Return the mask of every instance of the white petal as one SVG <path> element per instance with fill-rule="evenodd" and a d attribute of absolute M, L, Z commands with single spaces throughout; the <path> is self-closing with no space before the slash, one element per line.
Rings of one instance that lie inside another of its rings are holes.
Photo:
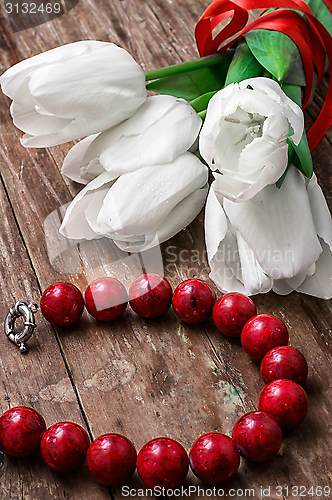
<path fill-rule="evenodd" d="M 200 212 L 204 205 L 208 189 L 208 185 L 196 190 L 184 199 L 176 206 L 153 232 L 151 230 L 146 234 L 144 236 L 144 241 L 139 244 L 136 242 L 131 243 L 130 241 L 119 241 L 114 235 L 114 240 L 117 246 L 122 250 L 132 252 L 137 252 L 149 249 L 171 238 L 189 225 Z"/>
<path fill-rule="evenodd" d="M 316 177 L 314 173 L 312 177 L 309 181 L 307 187 L 310 205 L 315 226 L 317 233 L 330 247 L 332 250 L 332 218 L 329 209 L 322 191 L 319 185 L 318 185 Z"/>
<path fill-rule="evenodd" d="M 216 173 L 214 172 L 213 174 L 216 180 L 215 183 L 215 191 L 225 197 L 232 201 L 236 202 L 239 197 L 243 195 L 249 189 L 251 184 L 247 182 L 240 180 L 236 179 L 229 175 Z"/>
<path fill-rule="evenodd" d="M 110 127 L 110 122 L 109 118 L 101 119 L 94 119 L 87 116 L 79 116 L 62 129 L 57 132 L 47 133 L 35 136 L 28 133 L 24 135 L 21 141 L 22 145 L 26 147 L 48 147 L 57 145 L 103 131 Z M 117 114 L 117 118 L 120 122 L 128 117 L 127 111 L 119 111 Z M 51 122 L 52 116 L 46 124 L 47 117 L 44 117 L 44 129 L 47 130 L 47 128 Z"/>
<path fill-rule="evenodd" d="M 292 278 L 286 279 L 274 280 L 272 288 L 272 290 L 276 293 L 280 295 L 286 295 L 294 291 L 303 283 L 307 276 L 307 273 L 302 273 L 298 275 L 297 275 Z"/>
<path fill-rule="evenodd" d="M 236 235 L 233 234 L 228 226 L 226 215 L 222 207 L 222 199 L 217 197 L 219 196 L 214 193 L 213 184 L 210 188 L 205 209 L 205 236 L 208 259 L 211 270 L 209 276 L 221 292 L 227 292 L 234 291 L 242 293 L 247 292 L 241 280 L 241 267 L 238 250 Z"/>
<path fill-rule="evenodd" d="M 68 59 L 52 63 L 37 69 L 32 73 L 29 85 L 30 91 L 36 104 L 50 113 L 62 117 L 73 119 L 81 114 L 100 119 L 108 117 L 111 126 L 119 122 L 111 115 L 118 113 L 118 108 L 123 107 L 130 110 L 135 109 L 146 99 L 146 93 L 144 87 L 144 73 L 140 66 L 135 62 L 128 52 L 112 44 L 105 44 L 96 50 L 83 53 L 80 57 Z M 138 102 L 131 103 L 134 98 Z"/>
<path fill-rule="evenodd" d="M 91 182 L 80 191 L 70 204 L 60 227 L 59 232 L 66 237 L 72 239 L 82 239 L 84 238 L 90 240 L 101 236 L 92 230 L 85 216 L 85 212 L 93 198 L 94 192 L 98 191 L 100 197 L 103 199 L 114 181 L 114 177 L 109 172 L 105 172 Z"/>
<path fill-rule="evenodd" d="M 276 106 L 275 102 L 270 96 L 263 92 L 262 93 L 259 89 L 256 91 L 244 88 L 235 93 L 233 98 L 235 101 L 237 106 L 248 113 L 255 113 L 263 117 L 268 117 L 271 112 Z M 243 82 L 240 82 L 239 86 L 241 87 Z"/>
<path fill-rule="evenodd" d="M 270 156 L 265 158 L 264 165 L 256 182 L 252 182 L 249 176 L 243 176 L 242 181 L 243 190 L 240 190 L 241 185 L 239 180 L 232 182 L 230 178 L 227 182 L 228 190 L 224 190 L 222 185 L 223 179 L 226 175 L 221 177 L 221 185 L 219 185 L 219 192 L 228 199 L 237 202 L 243 202 L 252 198 L 268 185 L 275 184 L 282 174 L 287 165 L 288 155 L 287 156 L 288 148 L 287 143 L 283 147 L 273 148 Z M 251 154 L 245 156 L 246 161 L 250 158 Z M 256 150 L 256 155 L 260 153 Z M 250 154 L 254 151 L 250 150 Z M 247 186 L 245 183 L 247 180 Z"/>
<path fill-rule="evenodd" d="M 186 152 L 178 157 L 170 164 L 141 168 L 133 172 L 121 175 L 114 184 L 105 198 L 103 208 L 99 213 L 99 223 L 108 223 L 112 231 L 117 231 L 128 226 L 142 225 L 142 220 L 147 227 L 157 228 L 177 204 L 195 190 L 205 185 L 208 177 L 208 170 L 195 155 Z"/>
<path fill-rule="evenodd" d="M 37 68 L 47 64 L 47 63 L 54 62 L 69 58 L 75 58 L 88 51 L 93 51 L 103 46 L 106 42 L 93 41 L 81 41 L 69 44 L 66 44 L 29 58 L 14 65 L 1 75 L 0 82 L 3 92 L 12 99 L 17 99 L 17 93 L 25 79 Z"/>
<path fill-rule="evenodd" d="M 230 97 L 234 89 L 238 88 L 238 84 L 231 84 L 215 94 L 210 100 L 209 103 L 206 117 L 201 130 L 199 138 L 199 147 L 200 153 L 211 169 L 214 170 L 218 167 L 213 164 L 214 156 L 214 144 L 220 129 L 219 121 L 222 115 L 221 108 L 222 99 Z"/>
<path fill-rule="evenodd" d="M 288 170 L 287 178 L 280 189 L 273 186 L 268 186 L 250 200 L 242 203 L 234 203 L 228 200 L 224 201 L 224 209 L 233 224 L 240 232 L 254 252 L 255 256 L 265 273 L 275 279 L 290 278 L 307 270 L 318 258 L 322 249 L 317 237 L 313 221 L 304 179 L 295 167 Z"/>
<path fill-rule="evenodd" d="M 255 78 L 244 80 L 238 84 L 240 88 L 245 88 L 249 85 L 254 89 L 259 89 L 264 91 L 269 97 L 277 102 L 282 107 L 282 112 L 289 122 L 294 132 L 291 138 L 296 145 L 298 144 L 302 136 L 304 125 L 304 118 L 302 109 L 283 92 L 279 84 L 270 78 L 258 77 Z"/>
<path fill-rule="evenodd" d="M 256 159 L 264 156 L 264 168 L 260 170 L 258 178 L 255 174 L 247 175 L 231 175 L 225 172 L 224 175 L 218 174 L 214 174 L 217 181 L 216 191 L 233 202 L 243 202 L 251 199 L 264 188 L 271 184 L 275 184 L 282 174 L 287 165 L 288 157 L 288 147 L 286 143 L 283 147 L 276 148 L 270 143 L 261 137 L 264 140 L 257 139 L 257 143 L 261 145 L 262 149 L 256 149 L 254 142 L 246 147 L 241 156 L 242 167 L 246 163 L 254 162 L 259 165 L 261 160 Z M 270 153 L 267 157 L 263 155 Z"/>
<path fill-rule="evenodd" d="M 13 101 L 10 108 L 10 112 L 15 126 L 24 132 L 28 131 L 32 134 L 44 134 L 46 127 L 49 133 L 55 134 L 64 128 L 70 125 L 71 121 L 65 118 L 61 118 L 54 116 L 46 116 L 37 112 L 35 108 L 23 106 L 17 102 Z"/>
<path fill-rule="evenodd" d="M 104 168 L 119 175 L 149 165 L 165 164 L 170 162 L 179 155 L 187 151 L 196 139 L 201 125 L 201 119 L 189 104 L 182 100 L 176 99 L 170 96 L 155 96 L 148 99 L 134 115 L 120 126 L 122 137 L 115 137 L 115 129 L 112 137 L 109 135 L 110 143 L 101 154 L 100 161 Z M 138 135 L 133 134 L 137 131 Z"/>
<path fill-rule="evenodd" d="M 72 147 L 66 156 L 63 163 L 61 171 L 62 173 L 71 179 L 79 183 L 87 184 L 88 180 L 81 177 L 81 168 L 84 164 L 83 159 L 85 154 L 87 150 L 98 134 L 94 134 L 82 140 Z"/>
<path fill-rule="evenodd" d="M 23 145 L 29 147 L 47 147 L 87 136 L 107 129 L 130 117 L 146 99 L 145 78 L 143 70 L 126 51 L 110 43 L 83 43 L 75 48 L 70 46 L 55 57 L 50 53 L 49 62 L 46 56 L 40 59 L 41 63 L 32 64 L 30 72 L 22 65 L 23 77 L 19 73 L 19 69 L 6 72 L 3 85 L 14 100 L 11 110 L 15 125 L 26 133 L 22 141 Z"/>
<path fill-rule="evenodd" d="M 307 294 L 324 299 L 332 299 L 332 251 L 331 247 L 322 240 L 321 241 L 323 251 L 319 258 L 316 262 L 316 268 L 315 273 L 311 276 L 307 276 L 307 277 L 301 286 L 297 288 L 297 291 L 303 293 Z"/>
<path fill-rule="evenodd" d="M 254 253 L 242 236 L 238 230 L 237 233 L 237 238 L 241 268 L 242 279 L 241 280 L 244 284 L 247 294 L 252 295 L 260 293 L 265 293 L 271 290 L 272 280 L 266 275 L 256 259 Z"/>
<path fill-rule="evenodd" d="M 310 205 L 312 210 L 313 218 L 323 251 L 316 263 L 315 272 L 307 276 L 302 285 L 297 288 L 297 291 L 321 298 L 326 299 L 332 298 L 332 218 L 322 191 L 317 182 L 315 173 L 308 183 L 307 187 Z"/>
<path fill-rule="evenodd" d="M 252 141 L 252 137 L 246 133 L 246 127 L 245 123 L 231 122 L 221 118 L 218 129 L 218 133 L 215 137 L 215 141 L 213 147 L 213 158 L 214 162 L 211 167 L 213 169 L 217 168 L 221 171 L 230 171 L 235 174 L 238 170 L 238 163 L 242 150 Z M 236 112 L 226 119 L 235 119 L 243 122 L 249 116 L 239 107 Z M 204 129 L 202 128 L 202 134 Z"/>
<path fill-rule="evenodd" d="M 254 140 L 242 150 L 239 160 L 239 178 L 258 182 L 260 181 L 260 177 L 264 177 L 264 185 L 273 184 L 279 179 L 287 167 L 288 157 L 288 146 L 286 143 L 282 145 L 277 145 L 267 139 L 263 136 Z"/>
<path fill-rule="evenodd" d="M 96 190 L 92 191 L 89 197 L 89 202 L 85 209 L 84 214 L 85 217 L 92 230 L 95 234 L 109 236 L 110 229 L 107 224 L 101 224 L 97 222 L 99 213 L 102 208 L 105 198 L 108 192 L 112 185 L 112 182 L 104 185 L 103 187 Z"/>
<path fill-rule="evenodd" d="M 166 115 L 178 102 L 185 103 L 190 106 L 187 102 L 181 99 L 176 99 L 175 97 L 168 95 L 156 95 L 148 97 L 144 104 L 138 109 L 132 117 L 122 124 L 121 129 L 121 133 L 127 137 L 141 134 L 143 133 Z"/>

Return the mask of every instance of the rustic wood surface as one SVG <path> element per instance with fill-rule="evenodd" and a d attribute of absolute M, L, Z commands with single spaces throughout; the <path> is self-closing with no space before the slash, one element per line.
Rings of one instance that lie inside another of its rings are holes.
<path fill-rule="evenodd" d="M 162 319 L 146 321 L 140 318 L 128 308 L 122 318 L 110 324 L 97 323 L 86 312 L 77 326 L 64 329 L 51 327 L 38 312 L 38 326 L 27 355 L 22 355 L 4 336 L 0 336 L 0 412 L 21 404 L 31 406 L 43 414 L 48 426 L 58 421 L 71 420 L 83 425 L 93 438 L 107 432 L 119 432 L 130 438 L 138 450 L 146 441 L 159 436 L 168 436 L 180 441 L 187 450 L 199 435 L 214 430 L 230 434 L 235 422 L 240 415 L 257 407 L 258 395 L 264 384 L 259 375 L 259 366 L 244 354 L 238 340 L 227 340 L 218 333 L 209 319 L 204 325 L 193 326 L 181 323 L 171 309 Z M 0 279 L 1 286 L 0 317 L 5 318 L 9 307 L 21 298 L 38 303 L 43 290 L 54 281 L 66 280 L 75 283 L 83 291 L 94 278 L 107 275 L 121 279 L 127 288 L 140 271 L 140 261 L 134 257 L 127 259 L 108 242 L 102 241 L 71 248 L 56 258 L 48 253 L 45 233 L 53 231 L 60 208 L 71 200 L 81 187 L 63 178 L 59 171 L 70 144 L 48 149 L 24 149 L 19 142 L 21 134 L 13 125 L 8 111 L 10 100 L 0 94 Z M 331 450 L 331 377 L 332 303 L 294 293 L 284 298 L 270 293 L 254 298 L 259 312 L 275 314 L 285 322 L 290 331 L 291 345 L 300 349 L 308 360 L 310 372 L 305 388 L 311 402 L 308 416 L 298 429 L 286 433 L 280 453 L 269 463 L 253 464 L 243 461 L 234 479 L 222 485 L 226 496 L 236 498 L 330 498 L 315 492 L 310 496 L 309 487 L 332 487 Z M 54 21 L 13 34 L 2 2 L 0 2 L 0 73 L 18 61 L 65 43 L 88 39 L 111 41 L 128 50 L 145 70 L 197 58 L 193 34 L 195 24 L 208 4 L 209 0 L 114 0 L 110 1 L 80 0 L 72 10 Z M 124 498 L 120 488 L 109 489 L 98 484 L 88 474 L 85 466 L 71 474 L 55 474 L 44 465 L 38 453 L 27 459 L 13 459 L 0 452 L 0 499 L 47 500 L 52 499 L 99 500 Z M 165 272 L 173 287 L 188 276 L 207 279 L 208 269 L 205 254 L 202 213 L 188 228 L 161 247 Z M 332 132 L 329 132 L 313 153 L 315 169 L 329 204 L 332 209 Z M 326 91 L 326 80 L 321 86 L 306 116 L 309 125 L 320 109 L 322 96 Z M 190 473 L 184 485 L 205 486 Z M 160 260 L 146 257 L 151 270 L 159 271 Z M 133 488 L 144 488 L 136 473 L 128 484 Z M 305 495 L 296 494 L 295 486 L 306 488 Z M 277 485 L 282 487 L 282 496 L 278 495 Z"/>

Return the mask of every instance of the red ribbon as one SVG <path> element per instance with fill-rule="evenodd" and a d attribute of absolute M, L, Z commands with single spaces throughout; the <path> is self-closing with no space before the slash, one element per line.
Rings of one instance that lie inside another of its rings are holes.
<path fill-rule="evenodd" d="M 221 51 L 225 51 L 235 43 L 244 34 L 254 29 L 262 29 L 279 31 L 289 36 L 298 47 L 302 60 L 306 82 L 303 104 L 303 110 L 308 104 L 313 91 L 314 77 L 314 68 L 318 73 L 318 85 L 325 74 L 326 53 L 330 62 L 332 60 L 332 38 L 321 22 L 316 19 L 308 5 L 302 0 L 215 0 L 204 12 L 197 24 L 195 33 L 198 48 L 201 56 L 207 56 Z M 315 122 L 307 133 L 308 144 L 311 151 L 315 148 L 332 124 L 332 80 L 330 80 L 327 94 L 322 108 Z M 268 13 L 247 25 L 249 9 L 268 9 L 270 8 L 278 8 L 278 10 Z M 212 35 L 214 28 L 222 21 L 232 17 L 229 24 L 214 37 Z M 327 7 L 332 13 L 332 0 L 323 0 Z M 303 13 L 304 17 L 294 10 L 288 9 L 295 9 Z M 231 41 L 225 42 L 230 38 L 236 36 Z"/>

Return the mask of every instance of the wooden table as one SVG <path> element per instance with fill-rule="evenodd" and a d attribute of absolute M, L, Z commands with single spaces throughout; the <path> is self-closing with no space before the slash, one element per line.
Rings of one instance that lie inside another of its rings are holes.
<path fill-rule="evenodd" d="M 172 310 L 158 320 L 142 320 L 128 308 L 122 318 L 109 324 L 98 323 L 86 313 L 77 325 L 66 329 L 54 328 L 37 313 L 38 325 L 27 354 L 23 355 L 5 336 L 1 335 L 0 412 L 19 404 L 34 407 L 44 416 L 48 426 L 58 421 L 71 420 L 85 427 L 93 438 L 108 432 L 118 432 L 130 438 L 138 450 L 146 441 L 159 436 L 168 436 L 180 441 L 188 451 L 195 438 L 214 429 L 230 435 L 236 419 L 245 412 L 257 408 L 258 395 L 264 384 L 259 375 L 259 366 L 245 355 L 238 340 L 228 340 L 218 333 L 210 320 L 202 325 L 193 326 L 179 322 Z M 83 291 L 92 280 L 100 276 L 116 276 L 128 287 L 140 270 L 135 259 L 129 262 L 106 241 L 94 242 L 70 250 L 57 262 L 50 262 L 45 236 L 45 219 L 71 200 L 82 187 L 63 178 L 59 171 L 71 144 L 45 149 L 25 149 L 19 142 L 20 133 L 13 125 L 9 113 L 9 99 L 0 94 L 0 159 L 1 171 L 0 194 L 0 274 L 1 286 L 0 317 L 4 319 L 10 306 L 20 299 L 39 302 L 42 291 L 53 282 L 64 280 L 74 283 Z M 285 297 L 269 294 L 254 297 L 259 313 L 271 313 L 281 318 L 289 329 L 292 346 L 300 349 L 308 360 L 310 372 L 305 386 L 310 402 L 308 417 L 298 428 L 285 434 L 281 452 L 269 463 L 255 464 L 242 461 L 235 479 L 221 486 L 228 498 L 330 498 L 320 494 L 316 487 L 332 487 L 331 435 L 332 429 L 330 416 L 332 400 L 331 377 L 332 303 L 295 293 Z M 109 1 L 81 0 L 72 10 L 54 21 L 13 34 L 1 1 L 0 8 L 0 72 L 21 60 L 65 43 L 88 39 L 111 41 L 128 50 L 145 70 L 197 58 L 197 53 L 193 36 L 195 23 L 208 4 L 209 0 L 115 0 Z M 48 500 L 53 499 L 101 500 L 124 498 L 121 488 L 109 489 L 96 483 L 89 475 L 85 466 L 71 474 L 53 473 L 42 461 L 38 453 L 28 459 L 13 459 L 1 453 L 0 474 L 0 499 Z M 196 276 L 207 280 L 208 268 L 205 252 L 202 213 L 190 226 L 161 247 L 166 273 L 173 287 L 186 278 Z M 313 153 L 315 170 L 332 210 L 332 134 L 330 131 Z M 325 80 L 306 116 L 308 126 L 317 115 L 327 85 Z M 220 498 L 189 473 L 185 486 L 200 486 L 210 498 Z M 136 473 L 128 484 L 132 488 L 144 488 Z M 202 497 L 202 492 L 190 495 L 194 499 Z"/>

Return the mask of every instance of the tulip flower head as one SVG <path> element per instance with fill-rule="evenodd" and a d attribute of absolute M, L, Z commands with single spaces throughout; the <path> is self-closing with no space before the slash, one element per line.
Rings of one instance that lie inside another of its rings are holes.
<path fill-rule="evenodd" d="M 151 96 L 147 100 L 133 116 L 119 125 L 98 135 L 91 136 L 76 144 L 69 152 L 63 164 L 62 172 L 73 180 L 86 184 L 85 188 L 76 196 L 68 208 L 60 229 L 60 233 L 70 239 L 93 239 L 105 236 L 112 239 L 121 250 L 134 252 L 148 249 L 170 238 L 189 224 L 197 215 L 204 205 L 207 193 L 208 169 L 196 156 L 188 151 L 196 141 L 201 125 L 201 119 L 186 101 L 170 96 Z"/>
<path fill-rule="evenodd" d="M 208 170 L 205 166 L 194 154 L 187 152 L 178 156 L 174 161 L 164 165 L 148 166 L 124 174 L 118 177 L 111 173 L 106 171 L 88 183 L 72 201 L 67 210 L 60 229 L 60 233 L 70 239 L 96 239 L 104 236 L 113 239 L 116 245 L 122 250 L 136 252 L 153 247 L 173 236 L 189 224 L 197 215 L 204 205 L 207 193 Z"/>
<path fill-rule="evenodd" d="M 297 145 L 302 137 L 304 119 L 301 108 L 287 97 L 275 81 L 265 78 L 254 78 L 231 84 L 215 94 L 211 99 L 208 106 L 206 118 L 200 134 L 199 148 L 202 156 L 213 171 L 216 180 L 215 191 L 233 201 L 238 202 L 250 199 L 266 186 L 275 183 L 281 177 L 287 166 L 288 160 L 288 151 L 287 138 L 291 130 L 290 139 Z"/>
<path fill-rule="evenodd" d="M 22 141 L 23 145 L 29 147 L 46 147 L 56 145 L 108 129 L 131 116 L 146 99 L 145 78 L 144 71 L 125 50 L 111 43 L 92 41 L 81 41 L 53 49 L 25 60 L 8 69 L 0 78 L 0 82 L 3 92 L 12 99 L 11 112 L 15 126 L 25 132 Z"/>
<path fill-rule="evenodd" d="M 64 161 L 62 169 L 62 173 L 77 182 L 85 184 L 94 178 L 105 170 L 118 176 L 145 166 L 163 164 L 173 161 L 177 156 L 189 150 L 197 138 L 202 122 L 200 118 L 186 101 L 170 96 L 150 96 L 133 116 L 120 124 L 100 134 L 88 137 L 74 146 L 69 152 Z"/>
<path fill-rule="evenodd" d="M 236 291 L 250 295 L 267 292 L 272 289 L 279 294 L 287 294 L 294 290 L 327 299 L 332 297 L 332 219 L 324 197 L 314 175 L 309 181 L 292 165 L 280 190 L 274 185 L 267 186 L 251 199 L 241 203 L 232 202 L 216 192 L 216 181 L 211 186 L 206 206 L 205 221 L 205 230 L 208 258 L 211 269 L 210 277 L 223 292 Z"/>

